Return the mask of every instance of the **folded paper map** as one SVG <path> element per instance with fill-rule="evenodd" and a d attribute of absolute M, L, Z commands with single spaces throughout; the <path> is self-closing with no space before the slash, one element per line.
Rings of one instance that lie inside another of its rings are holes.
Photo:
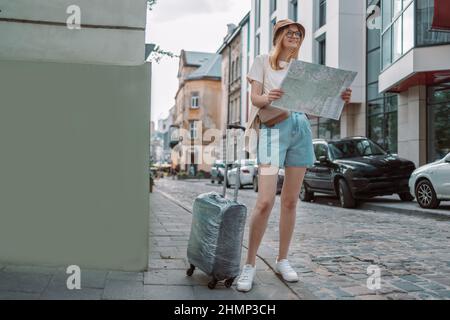
<path fill-rule="evenodd" d="M 271 102 L 272 106 L 288 110 L 306 113 L 307 114 L 330 119 L 339 120 L 345 103 L 341 97 L 342 92 L 352 84 L 356 77 L 357 72 L 347 71 L 316 64 L 309 63 L 295 60 L 291 62 L 286 77 L 282 80 L 281 88 L 284 92 L 283 98 Z"/>

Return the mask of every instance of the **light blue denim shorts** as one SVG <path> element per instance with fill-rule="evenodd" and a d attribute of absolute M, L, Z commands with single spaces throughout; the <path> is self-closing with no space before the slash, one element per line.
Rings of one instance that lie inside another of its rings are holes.
<path fill-rule="evenodd" d="M 312 134 L 310 122 L 304 113 L 291 111 L 290 117 L 278 123 L 271 127 L 261 124 L 258 140 L 257 151 L 257 164 L 270 164 L 279 168 L 283 168 L 287 166 L 304 167 L 312 167 L 316 160 L 312 139 Z"/>

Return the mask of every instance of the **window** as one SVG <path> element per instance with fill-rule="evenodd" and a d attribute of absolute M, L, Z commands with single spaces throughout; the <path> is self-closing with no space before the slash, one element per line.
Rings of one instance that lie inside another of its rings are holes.
<path fill-rule="evenodd" d="M 450 83 L 448 82 L 440 85 L 434 86 L 428 88 L 427 116 L 428 120 L 427 133 L 428 162 L 432 162 L 444 158 L 450 151 Z"/>
<path fill-rule="evenodd" d="M 232 61 L 231 72 L 231 77 L 230 81 L 231 79 L 230 83 L 232 83 L 235 79 L 235 63 L 236 62 Z"/>
<path fill-rule="evenodd" d="M 190 139 L 196 140 L 198 138 L 197 131 L 197 122 L 195 121 L 191 121 L 190 124 Z"/>
<path fill-rule="evenodd" d="M 290 0 L 289 3 L 289 18 L 294 21 L 298 21 L 298 0 Z"/>
<path fill-rule="evenodd" d="M 390 65 L 392 61 L 392 54 L 391 49 L 392 51 L 391 40 L 391 29 L 390 29 L 382 35 L 382 61 L 383 69 Z"/>
<path fill-rule="evenodd" d="M 393 44 L 392 51 L 393 61 L 396 61 L 402 54 L 402 17 L 400 16 L 395 22 L 393 26 L 393 41 L 392 46 Z"/>
<path fill-rule="evenodd" d="M 382 24 L 383 32 L 391 22 L 392 20 L 392 0 L 382 0 Z"/>
<path fill-rule="evenodd" d="M 260 35 L 258 35 L 260 34 L 256 35 L 255 40 L 255 56 L 259 55 L 260 53 Z"/>
<path fill-rule="evenodd" d="M 381 5 L 388 8 L 382 8 L 383 24 L 384 33 L 382 36 L 382 48 L 380 48 L 380 36 L 383 30 L 366 28 L 367 36 L 367 53 L 366 76 L 367 94 L 366 98 L 367 130 L 366 135 L 372 140 L 392 152 L 396 152 L 398 148 L 397 145 L 398 137 L 397 126 L 398 120 L 397 103 L 398 95 L 388 94 L 382 94 L 378 93 L 378 79 L 381 69 L 389 65 L 392 60 L 392 52 L 393 48 L 392 43 L 393 24 L 391 24 L 391 17 L 392 1 L 381 0 Z M 405 34 L 403 34 L 403 41 L 405 41 Z"/>
<path fill-rule="evenodd" d="M 272 39 L 273 37 L 273 29 L 276 24 L 277 20 L 276 18 L 275 18 L 271 20 L 271 24 L 270 31 L 269 39 Z M 270 43 L 271 48 L 273 47 L 273 43 L 271 40 Z"/>
<path fill-rule="evenodd" d="M 255 28 L 256 30 L 260 27 L 261 23 L 261 0 L 256 0 L 255 13 Z"/>
<path fill-rule="evenodd" d="M 199 108 L 199 98 L 200 100 L 199 93 L 197 92 L 193 92 L 191 98 L 191 107 L 192 109 L 196 109 Z"/>
<path fill-rule="evenodd" d="M 314 150 L 317 161 L 318 159 L 319 161 L 320 157 L 324 156 L 328 159 L 329 159 L 328 150 L 328 148 L 326 144 L 320 143 L 318 143 L 314 145 Z"/>
<path fill-rule="evenodd" d="M 239 57 L 236 58 L 235 69 L 236 69 L 235 72 L 235 78 L 238 79 L 240 78 L 240 61 Z"/>
<path fill-rule="evenodd" d="M 277 9 L 277 0 L 270 0 L 270 14 L 273 14 Z"/>
<path fill-rule="evenodd" d="M 415 27 L 417 35 L 417 46 L 424 46 L 438 44 L 443 44 L 450 43 L 450 32 L 437 32 L 431 30 L 432 22 L 434 15 L 434 0 L 415 0 L 416 8 L 416 20 Z"/>
<path fill-rule="evenodd" d="M 398 148 L 397 142 L 398 140 L 398 114 L 397 110 L 398 100 L 398 95 L 391 95 L 368 103 L 368 137 L 386 149 L 392 152 L 396 152 Z"/>
<path fill-rule="evenodd" d="M 320 0 L 319 7 L 319 28 L 326 24 L 326 0 Z"/>
<path fill-rule="evenodd" d="M 400 58 L 415 46 L 415 25 L 417 25 L 417 32 L 419 35 L 422 31 L 420 10 L 417 11 L 418 19 L 417 17 L 418 23 L 415 23 L 415 12 L 416 4 L 417 2 L 420 6 L 421 0 L 411 1 L 413 0 L 382 0 L 382 66 L 383 70 Z M 431 26 L 431 20 L 426 27 L 427 31 Z"/>
<path fill-rule="evenodd" d="M 317 40 L 318 42 L 318 63 L 324 65 L 326 65 L 326 39 L 324 35 L 323 37 Z"/>
<path fill-rule="evenodd" d="M 314 117 L 310 117 L 310 120 L 313 138 L 325 139 L 334 140 L 340 138 L 340 121 L 330 119 Z"/>
<path fill-rule="evenodd" d="M 403 52 L 408 52 L 414 45 L 414 6 L 411 5 L 406 9 L 404 14 L 403 15 Z"/>

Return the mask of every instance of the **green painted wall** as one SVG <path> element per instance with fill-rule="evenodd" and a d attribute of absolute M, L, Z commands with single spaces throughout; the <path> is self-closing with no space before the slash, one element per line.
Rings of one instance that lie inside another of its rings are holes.
<path fill-rule="evenodd" d="M 0 61 L 0 261 L 6 263 L 63 266 L 74 264 L 87 268 L 105 268 L 119 270 L 143 270 L 147 268 L 149 245 L 148 231 L 149 209 L 148 157 L 149 153 L 150 83 L 150 64 L 133 67 L 31 62 Z"/>

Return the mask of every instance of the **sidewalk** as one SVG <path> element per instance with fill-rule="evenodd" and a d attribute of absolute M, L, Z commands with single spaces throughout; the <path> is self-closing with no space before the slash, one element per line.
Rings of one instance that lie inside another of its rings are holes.
<path fill-rule="evenodd" d="M 144 283 L 148 292 L 155 292 L 152 298 L 183 299 L 225 300 L 229 299 L 242 300 L 263 300 L 272 299 L 289 300 L 302 298 L 282 282 L 274 273 L 271 268 L 260 259 L 256 262 L 258 270 L 253 289 L 247 293 L 236 292 L 235 285 L 228 289 L 219 283 L 213 291 L 207 287 L 210 278 L 197 269 L 192 277 L 186 277 L 185 272 L 189 265 L 186 258 L 186 253 L 192 217 L 190 209 L 181 206 L 158 191 L 151 194 L 151 213 L 150 230 L 151 252 L 149 264 L 149 272 L 145 273 Z M 246 252 L 245 247 L 241 257 L 245 258 Z"/>
<path fill-rule="evenodd" d="M 128 272 L 97 270 L 81 270 L 81 290 L 68 290 L 66 284 L 68 276 L 65 272 L 65 267 L 38 266 L 17 266 L 0 264 L 0 300 L 35 300 L 39 299 L 48 300 L 56 299 L 61 300 L 98 300 L 102 299 L 109 300 L 128 299 L 139 300 L 143 299 L 160 300 L 268 300 L 272 299 L 289 300 L 295 300 L 303 298 L 279 280 L 270 267 L 259 258 L 257 262 L 258 271 L 253 290 L 248 293 L 242 293 L 235 290 L 235 283 L 232 288 L 227 288 L 219 283 L 213 291 L 206 286 L 210 279 L 198 269 L 192 277 L 187 277 L 186 272 L 188 265 L 186 258 L 186 252 L 191 222 L 191 213 L 187 211 L 158 192 L 150 193 L 151 210 L 150 215 L 150 251 L 148 272 Z M 246 254 L 244 249 L 242 256 Z"/>

